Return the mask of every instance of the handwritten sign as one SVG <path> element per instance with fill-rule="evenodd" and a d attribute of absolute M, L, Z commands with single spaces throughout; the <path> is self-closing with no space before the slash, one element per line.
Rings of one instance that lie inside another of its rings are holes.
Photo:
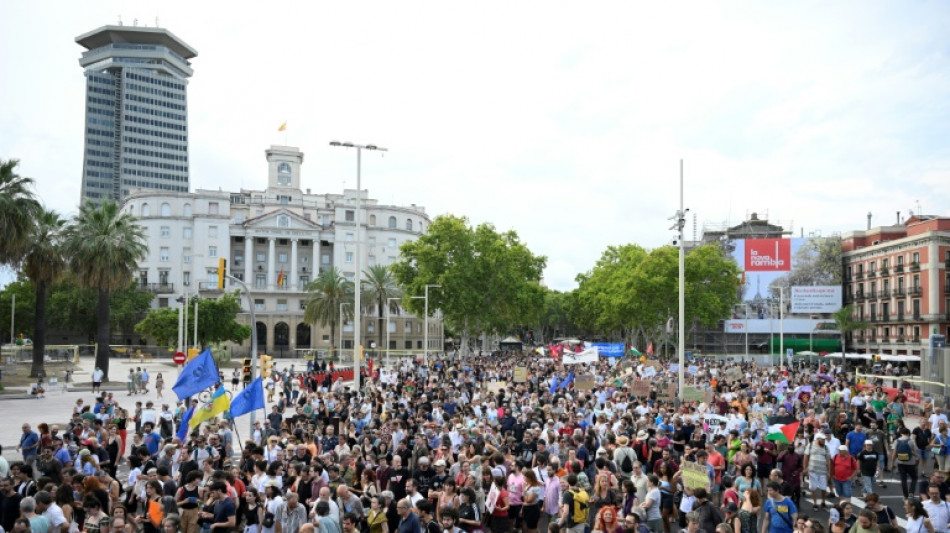
<path fill-rule="evenodd" d="M 644 379 L 652 378 L 652 377 L 656 376 L 656 370 L 654 367 L 650 366 L 646 366 L 642 369 L 641 374 Z"/>
<path fill-rule="evenodd" d="M 518 383 L 523 383 L 527 382 L 527 367 L 523 366 L 519 366 L 514 368 L 513 375 L 513 382 Z"/>
<path fill-rule="evenodd" d="M 689 367 L 688 365 L 686 372 L 689 374 L 694 375 L 698 373 L 699 369 L 697 365 L 690 365 Z"/>
<path fill-rule="evenodd" d="M 676 389 L 674 385 L 670 383 L 665 382 L 657 384 L 657 398 L 663 400 L 668 401 L 672 401 L 674 398 L 676 393 Z"/>
<path fill-rule="evenodd" d="M 498 381 L 496 382 L 489 382 L 487 385 L 489 393 L 495 394 L 507 388 L 507 381 Z"/>
<path fill-rule="evenodd" d="M 659 361 L 655 360 L 645 360 L 644 365 L 648 367 L 652 367 L 657 370 L 662 370 L 663 366 L 662 365 Z"/>
<path fill-rule="evenodd" d="M 631 390 L 632 394 L 636 397 L 649 397 L 651 390 L 651 383 L 646 380 L 634 380 L 631 385 Z"/>
<path fill-rule="evenodd" d="M 683 481 L 685 486 L 693 489 L 702 488 L 708 491 L 710 490 L 710 483 L 707 465 L 701 465 L 694 462 L 684 461 L 681 467 Z"/>
<path fill-rule="evenodd" d="M 703 402 L 705 399 L 705 395 L 703 390 L 698 387 L 694 386 L 684 386 L 683 395 L 683 400 L 689 402 Z"/>
<path fill-rule="evenodd" d="M 588 391 L 593 389 L 595 385 L 595 379 L 593 374 L 584 374 L 576 376 L 574 385 L 576 390 L 586 390 Z"/>

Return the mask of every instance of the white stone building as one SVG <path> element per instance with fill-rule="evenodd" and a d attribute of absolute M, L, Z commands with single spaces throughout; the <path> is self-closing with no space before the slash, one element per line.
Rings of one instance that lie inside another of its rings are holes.
<path fill-rule="evenodd" d="M 147 232 L 149 253 L 139 268 L 139 287 L 156 293 L 154 307 L 176 307 L 179 296 L 197 293 L 203 298 L 218 298 L 217 271 L 220 256 L 227 259 L 229 272 L 249 285 L 254 302 L 260 351 L 278 356 L 289 355 L 296 349 L 330 349 L 330 329 L 304 323 L 303 316 L 307 293 L 302 290 L 320 272 L 335 266 L 350 281 L 355 279 L 356 227 L 355 212 L 356 190 L 345 189 L 342 194 L 315 194 L 301 187 L 302 153 L 296 147 L 272 146 L 265 152 L 268 165 L 267 188 L 258 190 L 222 191 L 198 190 L 193 193 L 135 191 L 123 202 L 123 208 L 138 217 Z M 421 235 L 431 221 L 422 206 L 383 206 L 363 191 L 361 215 L 366 243 L 362 248 L 363 271 L 373 264 L 389 265 L 397 261 L 400 245 Z M 402 312 L 390 315 L 389 348 L 397 350 L 423 350 L 424 319 Z M 377 342 L 380 325 L 376 308 L 365 309 L 362 321 L 362 345 L 368 350 Z M 429 350 L 438 350 L 442 341 L 439 315 L 429 318 Z M 342 325 L 342 348 L 353 348 L 353 323 L 348 321 Z M 247 353 L 249 342 L 235 348 L 234 354 Z M 238 317 L 248 324 L 250 315 L 244 313 Z M 335 338 L 341 338 L 340 325 Z"/>

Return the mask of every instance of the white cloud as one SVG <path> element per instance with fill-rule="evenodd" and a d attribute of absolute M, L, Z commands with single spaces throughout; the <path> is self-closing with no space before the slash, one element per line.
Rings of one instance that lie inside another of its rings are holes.
<path fill-rule="evenodd" d="M 288 120 L 287 142 L 305 151 L 304 187 L 328 193 L 355 186 L 353 155 L 326 146 L 333 139 L 373 142 L 392 150 L 383 157 L 366 157 L 363 186 L 382 202 L 423 204 L 430 214 L 455 213 L 517 231 L 533 251 L 548 256 L 547 284 L 560 289 L 572 287 L 574 275 L 589 268 L 607 245 L 631 242 L 657 247 L 671 239 L 667 218 L 678 205 L 678 160 L 686 159 L 686 201 L 699 222 L 737 222 L 754 210 L 814 232 L 863 228 L 868 210 L 887 223 L 920 200 L 925 211 L 947 214 L 948 139 L 948 8 L 940 3 L 890 5 L 885 3 L 708 4 L 699 2 L 664 5 L 607 2 L 579 5 L 555 2 L 453 4 L 440 2 L 276 3 L 113 2 L 52 2 L 41 10 L 24 3 L 7 5 L 0 20 L 0 61 L 5 77 L 0 99 L 0 157 L 20 157 L 22 173 L 36 178 L 45 203 L 66 213 L 75 213 L 81 174 L 84 88 L 75 36 L 116 20 L 154 24 L 154 17 L 199 51 L 189 89 L 191 185 L 206 188 L 260 187 L 265 177 L 264 149 L 286 141 L 276 126 Z"/>

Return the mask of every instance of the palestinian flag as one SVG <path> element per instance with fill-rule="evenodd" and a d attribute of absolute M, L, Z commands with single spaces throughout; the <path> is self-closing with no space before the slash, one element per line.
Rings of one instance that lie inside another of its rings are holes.
<path fill-rule="evenodd" d="M 768 432 L 765 437 L 765 440 L 792 444 L 800 426 L 800 422 L 797 422 L 789 424 L 776 424 L 769 427 Z"/>

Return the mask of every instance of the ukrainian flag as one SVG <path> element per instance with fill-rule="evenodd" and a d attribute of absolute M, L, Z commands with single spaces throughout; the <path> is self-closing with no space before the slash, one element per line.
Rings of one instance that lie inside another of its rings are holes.
<path fill-rule="evenodd" d="M 215 392 L 212 395 L 210 403 L 196 410 L 188 423 L 190 427 L 194 428 L 198 426 L 202 423 L 230 410 L 230 399 L 227 394 L 223 385 L 219 385 Z"/>

